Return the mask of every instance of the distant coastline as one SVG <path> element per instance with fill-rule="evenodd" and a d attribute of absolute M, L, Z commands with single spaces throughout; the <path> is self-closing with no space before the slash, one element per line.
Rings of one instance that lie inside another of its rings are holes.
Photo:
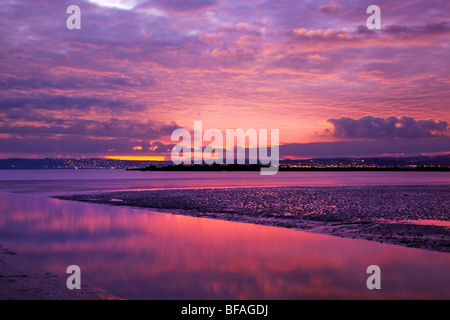
<path fill-rule="evenodd" d="M 196 171 L 194 172 L 203 171 L 214 171 L 218 172 L 223 171 L 257 171 L 268 166 L 256 165 L 258 164 L 250 165 L 239 165 L 235 164 L 227 165 L 219 165 L 216 164 L 212 165 L 171 165 L 160 167 L 154 165 L 143 168 L 127 168 L 126 171 Z M 347 168 L 341 167 L 302 167 L 280 166 L 277 171 L 339 171 L 344 172 L 367 171 L 397 171 L 420 172 L 450 172 L 450 168 L 442 167 L 426 167 L 404 168 L 393 167 L 387 168 L 359 167 L 351 167 Z"/>
<path fill-rule="evenodd" d="M 211 168 L 204 162 L 201 167 L 195 165 L 191 166 L 176 167 L 172 161 L 121 160 L 114 159 L 86 158 L 54 158 L 36 159 L 11 158 L 7 159 L 0 159 L 0 169 L 5 170 L 28 169 L 120 169 L 152 171 L 257 171 L 261 169 L 261 164 L 253 165 L 249 165 L 249 159 L 245 159 L 245 164 L 237 164 L 224 167 L 217 164 Z M 450 155 L 432 156 L 394 157 L 337 158 L 292 159 L 284 159 L 279 161 L 279 170 L 282 171 L 450 171 Z"/>

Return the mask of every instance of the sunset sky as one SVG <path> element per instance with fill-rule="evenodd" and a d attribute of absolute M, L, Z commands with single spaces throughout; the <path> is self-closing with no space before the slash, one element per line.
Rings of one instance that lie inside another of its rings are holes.
<path fill-rule="evenodd" d="M 193 129 L 194 121 L 203 121 L 203 129 L 280 129 L 281 158 L 439 154 L 450 153 L 450 1 L 440 0 L 371 1 L 229 0 L 3 0 L 0 9 L 0 158 L 21 157 L 165 157 L 170 161 L 171 133 L 178 128 Z M 81 30 L 69 30 L 66 25 L 68 5 L 78 5 L 81 9 Z M 369 30 L 366 25 L 368 6 L 373 4 L 381 8 L 381 30 Z"/>

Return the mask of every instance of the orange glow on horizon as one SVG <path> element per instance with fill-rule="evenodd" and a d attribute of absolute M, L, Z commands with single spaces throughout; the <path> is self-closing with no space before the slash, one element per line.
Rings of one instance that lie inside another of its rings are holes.
<path fill-rule="evenodd" d="M 123 160 L 142 161 L 165 161 L 165 157 L 163 156 L 105 156 L 106 159 L 119 160 Z"/>

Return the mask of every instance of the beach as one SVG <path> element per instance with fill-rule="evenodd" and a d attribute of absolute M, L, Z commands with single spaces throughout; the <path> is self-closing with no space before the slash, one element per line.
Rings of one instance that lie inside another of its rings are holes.
<path fill-rule="evenodd" d="M 446 299 L 450 298 L 448 269 L 449 219 L 448 215 L 449 201 L 448 174 L 366 173 L 279 173 L 275 179 L 262 179 L 258 173 L 155 173 L 108 170 L 26 170 L 3 173 L 0 196 L 0 243 L 2 247 L 0 275 L 0 299 L 64 299 L 143 299 L 147 300 L 220 299 Z M 377 292 L 368 290 L 366 268 L 374 264 L 380 266 L 383 276 L 383 289 Z M 69 290 L 66 286 L 66 268 L 72 264 L 81 268 L 82 290 Z"/>
<path fill-rule="evenodd" d="M 450 253 L 450 189 L 445 185 L 412 185 L 410 186 L 356 186 L 334 187 L 268 187 L 246 188 L 209 188 L 106 192 L 60 196 L 55 197 L 61 199 L 106 204 L 118 206 L 128 206 L 155 209 L 178 214 L 297 229 L 305 231 L 329 234 L 342 237 L 362 239 Z"/>
<path fill-rule="evenodd" d="M 80 290 L 68 290 L 66 284 L 66 278 L 60 276 L 50 272 L 41 267 L 35 265 L 31 265 L 19 254 L 0 245 L 0 300 L 117 300 L 119 298 L 99 288 L 89 285 L 84 284 Z"/>

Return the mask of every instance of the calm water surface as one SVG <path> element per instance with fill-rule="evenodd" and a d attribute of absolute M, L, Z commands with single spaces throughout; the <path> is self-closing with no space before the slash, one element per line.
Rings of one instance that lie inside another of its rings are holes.
<path fill-rule="evenodd" d="M 65 277 L 65 270 L 68 265 L 75 264 L 80 266 L 83 280 L 123 298 L 138 299 L 344 299 L 354 298 L 371 299 L 450 299 L 450 254 L 359 240 L 347 239 L 286 229 L 168 214 L 139 209 L 65 201 L 49 198 L 50 194 L 103 190 L 239 186 L 415 184 L 450 184 L 450 175 L 446 173 L 344 173 L 282 172 L 271 178 L 261 176 L 257 173 L 169 173 L 129 172 L 114 170 L 23 170 L 19 171 L 0 171 L 0 244 L 20 253 L 32 263 Z M 379 265 L 382 271 L 382 289 L 373 291 L 366 288 L 366 267 L 373 264 Z"/>
<path fill-rule="evenodd" d="M 0 190 L 9 190 L 17 192 L 66 192 L 96 190 L 171 188 L 226 187 L 263 186 L 320 186 L 371 185 L 400 185 L 409 184 L 413 185 L 430 184 L 450 184 L 450 172 L 280 172 L 273 176 L 263 176 L 256 172 L 142 172 L 119 170 L 0 170 Z"/>

